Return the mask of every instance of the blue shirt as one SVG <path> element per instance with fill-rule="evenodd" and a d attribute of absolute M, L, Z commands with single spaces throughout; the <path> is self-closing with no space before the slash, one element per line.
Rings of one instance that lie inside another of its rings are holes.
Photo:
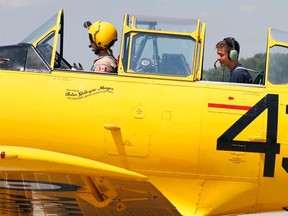
<path fill-rule="evenodd" d="M 249 73 L 241 64 L 237 64 L 230 72 L 229 82 L 242 83 L 252 83 L 253 81 L 253 80 Z"/>

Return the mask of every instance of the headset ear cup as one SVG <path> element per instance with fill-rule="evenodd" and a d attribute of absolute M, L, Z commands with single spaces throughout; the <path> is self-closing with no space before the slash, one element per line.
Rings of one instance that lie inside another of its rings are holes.
<path fill-rule="evenodd" d="M 230 51 L 229 56 L 230 60 L 233 60 L 231 61 L 236 60 L 238 59 L 238 54 L 237 50 L 234 49 Z"/>

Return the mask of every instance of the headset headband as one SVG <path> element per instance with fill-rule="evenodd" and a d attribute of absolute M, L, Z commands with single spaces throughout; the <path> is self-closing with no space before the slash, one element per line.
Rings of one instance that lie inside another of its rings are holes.
<path fill-rule="evenodd" d="M 235 39 L 232 37 L 227 37 L 223 39 L 231 49 L 235 49 Z"/>

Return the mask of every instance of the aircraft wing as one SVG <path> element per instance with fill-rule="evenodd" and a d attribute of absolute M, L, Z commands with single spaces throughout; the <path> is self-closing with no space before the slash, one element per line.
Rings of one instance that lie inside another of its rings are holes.
<path fill-rule="evenodd" d="M 130 216 L 135 215 L 139 216 L 160 215 L 176 216 L 181 215 L 175 208 L 163 195 L 159 190 L 151 184 L 145 176 L 128 170 L 95 161 L 70 155 L 45 150 L 22 147 L 6 146 L 0 146 L 1 155 L 0 164 L 0 215 L 4 214 L 21 216 L 36 215 L 93 215 L 109 216 L 113 215 Z"/>

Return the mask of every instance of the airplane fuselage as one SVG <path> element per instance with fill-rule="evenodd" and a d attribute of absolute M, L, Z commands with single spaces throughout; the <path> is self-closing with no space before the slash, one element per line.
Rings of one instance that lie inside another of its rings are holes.
<path fill-rule="evenodd" d="M 209 212 L 209 206 L 206 205 L 209 187 L 216 187 L 215 193 L 208 199 L 215 199 L 223 193 L 230 194 L 229 205 L 236 203 L 239 209 L 239 199 L 243 208 L 249 206 L 262 211 L 263 202 L 275 206 L 275 210 L 279 208 L 279 202 L 274 204 L 274 200 L 287 194 L 287 187 L 279 187 L 288 179 L 288 175 L 281 164 L 288 155 L 287 144 L 287 93 L 285 89 L 279 94 L 258 85 L 235 85 L 204 81 L 188 82 L 173 80 L 142 78 L 80 72 L 55 71 L 50 74 L 40 74 L 9 71 L 1 71 L 0 89 L 2 106 L 0 110 L 1 128 L 0 143 L 10 146 L 23 146 L 60 152 L 94 160 L 131 170 L 148 176 L 175 205 L 179 202 L 195 203 L 188 208 L 183 208 L 183 214 L 190 212 Z M 238 135 L 232 140 L 244 141 L 233 149 L 217 149 L 217 140 L 225 133 Z M 280 151 L 275 150 L 275 161 L 269 159 L 264 149 L 272 145 L 266 141 L 269 126 L 278 127 L 274 143 Z M 270 111 L 267 95 L 275 95 L 278 100 L 276 106 L 279 115 L 274 115 Z M 236 132 L 228 129 L 243 117 L 242 129 Z M 249 145 L 256 142 L 261 143 L 260 150 L 249 151 Z M 263 99 L 268 102 L 262 105 L 263 112 L 253 106 Z M 254 107 L 251 118 L 245 114 Z M 232 197 L 235 191 L 239 190 L 236 197 Z M 223 209 L 219 205 L 219 213 L 223 213 Z M 181 184 L 179 179 L 183 180 L 188 184 Z M 180 198 L 176 191 L 182 191 Z M 278 190 L 275 189 L 275 184 L 279 184 Z M 264 176 L 268 168 L 269 175 Z M 271 126 L 271 118 L 275 120 Z M 163 187 L 163 181 L 168 184 Z M 261 193 L 261 200 L 257 199 Z"/>

